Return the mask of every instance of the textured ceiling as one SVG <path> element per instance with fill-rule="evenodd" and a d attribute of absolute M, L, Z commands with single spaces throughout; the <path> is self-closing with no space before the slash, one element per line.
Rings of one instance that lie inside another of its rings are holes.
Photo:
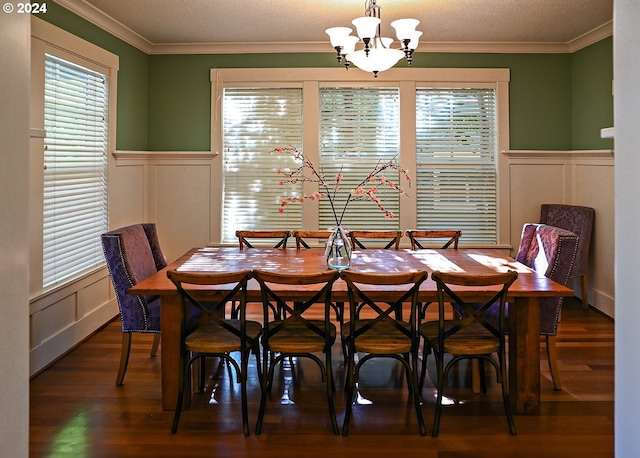
<path fill-rule="evenodd" d="M 365 0 L 68 0 L 68 3 L 90 4 L 152 44 L 253 43 L 292 42 L 298 43 L 325 42 L 329 39 L 323 30 L 333 26 L 351 26 L 350 20 L 364 14 Z M 418 28 L 424 33 L 422 41 L 430 42 L 568 43 L 612 20 L 613 0 L 378 0 L 378 5 L 382 7 L 382 35 L 395 36 L 389 22 L 400 17 L 414 17 L 422 21 Z"/>

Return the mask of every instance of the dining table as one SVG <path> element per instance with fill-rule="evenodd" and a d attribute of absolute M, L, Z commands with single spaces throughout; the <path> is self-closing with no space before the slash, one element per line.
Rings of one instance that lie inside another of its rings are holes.
<path fill-rule="evenodd" d="M 518 262 L 499 249 L 488 248 L 478 249 L 427 249 L 418 250 L 368 249 L 353 251 L 349 269 L 357 272 L 392 273 L 426 270 L 430 278 L 421 285 L 418 300 L 422 302 L 437 302 L 437 288 L 430 275 L 433 271 L 452 272 L 463 272 L 480 275 L 511 270 L 518 272 L 518 277 L 509 290 L 508 351 L 509 373 L 509 396 L 514 411 L 520 414 L 540 414 L 540 297 L 573 296 L 573 290 L 554 281 Z M 226 272 L 257 269 L 290 273 L 309 273 L 326 271 L 327 267 L 323 249 L 267 248 L 208 247 L 193 248 L 166 267 L 129 289 L 129 294 L 159 296 L 161 303 L 161 364 L 162 406 L 164 410 L 174 410 L 177 397 L 180 366 L 180 301 L 176 288 L 166 275 L 169 269 L 204 272 Z M 311 297 L 315 291 L 309 286 L 282 286 L 279 293 L 284 300 L 296 301 Z M 466 287 L 455 291 L 464 299 L 489 299 L 496 293 L 495 288 Z M 389 286 L 371 286 L 368 291 L 372 299 L 382 302 L 395 296 Z M 345 281 L 337 280 L 332 289 L 332 300 L 336 302 L 349 302 Z M 260 287 L 254 279 L 248 283 L 247 302 L 261 302 Z M 204 299 L 220 297 L 224 294 L 224 286 L 216 289 L 197 291 Z"/>

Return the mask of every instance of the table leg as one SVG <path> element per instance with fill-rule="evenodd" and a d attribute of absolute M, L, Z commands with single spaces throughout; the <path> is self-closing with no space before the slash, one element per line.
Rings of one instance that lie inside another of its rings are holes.
<path fill-rule="evenodd" d="M 175 410 L 175 405 L 178 394 L 178 385 L 180 354 L 180 345 L 179 341 L 180 331 L 180 306 L 179 299 L 177 294 L 170 294 L 161 296 L 161 368 L 162 390 L 162 406 L 163 410 Z M 185 399 L 190 399 L 190 393 L 185 392 Z"/>
<path fill-rule="evenodd" d="M 515 306 L 509 307 L 509 393 L 512 407 L 516 413 L 525 414 L 539 414 L 540 407 L 540 301 L 538 297 L 523 297 L 516 300 Z"/>

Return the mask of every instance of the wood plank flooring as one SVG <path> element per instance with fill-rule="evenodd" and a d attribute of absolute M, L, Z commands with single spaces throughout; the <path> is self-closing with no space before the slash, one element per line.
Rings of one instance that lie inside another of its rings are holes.
<path fill-rule="evenodd" d="M 282 370 L 268 402 L 262 435 L 256 436 L 253 432 L 259 401 L 259 391 L 254 364 L 250 373 L 249 408 L 252 435 L 246 438 L 242 433 L 239 390 L 224 366 L 214 377 L 218 365 L 212 360 L 208 372 L 211 376 L 205 393 L 194 393 L 191 409 L 183 412 L 177 435 L 169 433 L 173 413 L 160 410 L 160 357 L 149 358 L 152 336 L 134 335 L 129 368 L 122 387 L 116 387 L 114 383 L 119 361 L 121 335 L 119 321 L 112 322 L 32 380 L 30 386 L 30 457 L 118 458 L 123 457 L 368 457 L 418 456 L 427 458 L 530 457 L 585 458 L 614 457 L 614 323 L 594 310 L 584 311 L 578 300 L 565 300 L 557 345 L 563 392 L 553 391 L 544 349 L 541 344 L 542 399 L 541 416 L 515 415 L 518 436 L 509 435 L 499 389 L 494 376 L 488 371 L 488 394 L 472 394 L 470 387 L 470 371 L 463 363 L 452 376 L 445 393 L 455 404 L 444 408 L 439 437 L 420 437 L 402 373 L 393 363 L 380 360 L 371 362 L 362 369 L 361 396 L 372 404 L 355 406 L 349 437 L 335 436 L 331 432 L 325 396 L 317 367 L 309 361 L 297 361 L 296 371 Z M 335 402 L 340 427 L 344 410 L 344 373 L 340 347 L 336 344 L 334 363 L 337 388 Z M 423 412 L 429 435 L 433 420 L 434 386 L 427 380 L 423 392 Z"/>

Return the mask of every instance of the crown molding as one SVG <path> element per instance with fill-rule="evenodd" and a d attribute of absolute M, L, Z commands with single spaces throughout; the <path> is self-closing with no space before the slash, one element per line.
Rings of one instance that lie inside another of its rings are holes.
<path fill-rule="evenodd" d="M 177 54 L 250 54 L 273 53 L 327 53 L 334 52 L 328 42 L 260 42 L 256 43 L 238 42 L 192 43 L 153 43 L 83 0 L 53 0 L 58 4 L 127 43 L 150 55 Z M 608 37 L 613 34 L 613 21 L 610 21 L 566 43 L 546 42 L 535 43 L 523 42 L 421 42 L 419 52 L 446 53 L 572 53 Z"/>
<path fill-rule="evenodd" d="M 58 4 L 98 27 L 140 50 L 150 55 L 154 46 L 155 45 L 123 24 L 109 16 L 83 0 L 53 0 Z"/>
<path fill-rule="evenodd" d="M 613 21 L 610 21 L 576 38 L 568 43 L 569 48 L 569 52 L 573 53 L 588 46 L 613 35 Z"/>

